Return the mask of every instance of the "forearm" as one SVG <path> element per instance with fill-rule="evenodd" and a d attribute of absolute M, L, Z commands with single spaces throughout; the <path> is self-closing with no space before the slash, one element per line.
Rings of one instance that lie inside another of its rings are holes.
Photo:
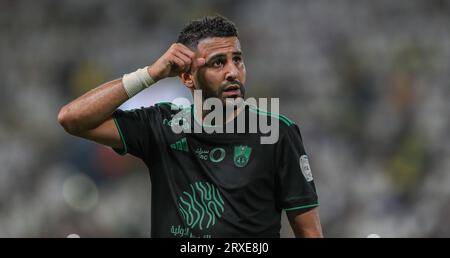
<path fill-rule="evenodd" d="M 67 132 L 74 134 L 80 133 L 97 127 L 103 123 L 107 119 L 108 119 L 115 110 L 128 99 L 128 97 L 122 83 L 122 79 L 119 79 L 103 84 L 91 90 L 63 107 L 59 113 L 58 118 L 59 123 L 64 127 Z"/>
<path fill-rule="evenodd" d="M 323 236 L 318 210 L 317 207 L 309 210 L 303 211 L 293 212 L 287 213 L 287 216 L 291 225 L 293 231 L 296 237 L 301 238 L 322 238 Z"/>
<path fill-rule="evenodd" d="M 140 69 L 129 76 L 106 83 L 90 91 L 66 105 L 60 111 L 58 117 L 58 121 L 68 133 L 76 135 L 82 135 L 88 131 L 96 128 L 106 121 L 118 107 L 131 97 L 152 84 L 164 78 L 178 75 L 189 70 L 195 57 L 195 53 L 185 46 L 178 43 L 172 45 L 167 52 L 146 70 Z M 204 65 L 205 61 L 204 58 L 200 58 L 195 61 L 196 67 Z M 124 86 L 123 79 L 125 79 L 125 88 Z"/>
<path fill-rule="evenodd" d="M 298 225 L 298 224 L 292 227 L 295 235 L 298 238 L 323 238 L 323 235 L 320 223 L 316 223 L 318 224 L 308 225 L 310 226 Z"/>

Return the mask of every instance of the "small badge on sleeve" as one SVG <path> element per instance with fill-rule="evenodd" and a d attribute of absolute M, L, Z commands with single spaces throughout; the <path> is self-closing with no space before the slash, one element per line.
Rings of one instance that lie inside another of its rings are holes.
<path fill-rule="evenodd" d="M 313 178 L 307 155 L 302 155 L 299 160 L 300 167 L 303 174 L 307 182 L 309 182 L 313 181 Z"/>

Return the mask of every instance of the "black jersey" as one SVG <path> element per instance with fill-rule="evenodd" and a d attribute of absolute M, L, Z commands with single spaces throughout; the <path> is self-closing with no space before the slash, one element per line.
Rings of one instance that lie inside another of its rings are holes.
<path fill-rule="evenodd" d="M 285 117 L 268 113 L 252 108 L 246 108 L 245 113 L 253 112 L 260 116 L 271 116 L 279 119 L 279 141 L 274 144 L 260 144 L 261 133 L 185 133 L 175 134 L 171 128 L 172 120 L 178 112 L 187 112 L 192 119 L 192 123 L 196 123 L 192 106 L 182 110 L 175 108 L 171 103 L 162 103 L 155 106 L 127 111 L 117 110 L 113 115 L 124 146 L 122 150 L 114 149 L 121 155 L 128 153 L 142 159 L 148 167 L 152 184 L 151 195 L 151 237 L 188 237 L 192 238 L 231 237 L 280 237 L 282 208 L 289 212 L 318 206 L 318 199 L 314 183 L 298 126 Z"/>

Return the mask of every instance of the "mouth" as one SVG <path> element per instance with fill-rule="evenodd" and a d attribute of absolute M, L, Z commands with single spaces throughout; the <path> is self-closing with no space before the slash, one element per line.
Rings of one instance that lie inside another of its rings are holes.
<path fill-rule="evenodd" d="M 241 92 L 240 87 L 239 85 L 234 84 L 226 87 L 223 92 L 223 96 L 226 97 L 239 97 L 241 96 Z"/>

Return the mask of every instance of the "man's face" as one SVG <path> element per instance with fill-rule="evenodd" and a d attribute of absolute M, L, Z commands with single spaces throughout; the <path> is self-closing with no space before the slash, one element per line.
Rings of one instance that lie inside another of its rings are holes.
<path fill-rule="evenodd" d="M 202 90 L 204 99 L 212 97 L 219 98 L 225 104 L 226 98 L 245 98 L 245 87 L 246 71 L 241 50 L 240 43 L 237 37 L 214 37 L 201 40 L 198 44 L 196 54 L 198 58 L 205 58 L 206 62 L 204 66 L 200 67 L 195 71 L 193 71 L 193 78 L 194 88 Z"/>

